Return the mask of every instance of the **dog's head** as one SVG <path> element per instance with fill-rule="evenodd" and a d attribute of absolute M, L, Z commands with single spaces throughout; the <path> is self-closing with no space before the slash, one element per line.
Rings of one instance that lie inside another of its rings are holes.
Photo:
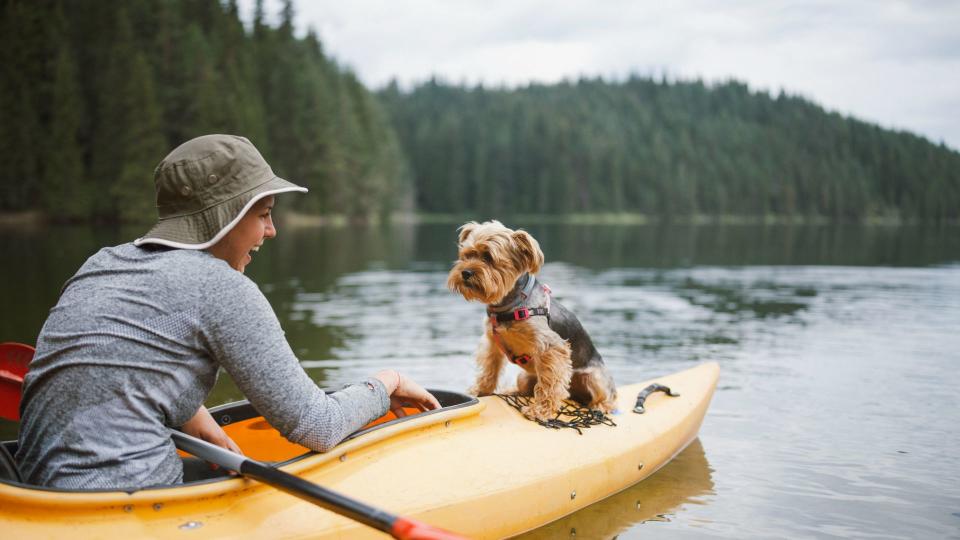
<path fill-rule="evenodd" d="M 497 303 L 511 291 L 517 280 L 525 273 L 536 274 L 544 262 L 544 256 L 537 241 L 524 230 L 511 230 L 495 220 L 482 223 L 469 222 L 459 227 L 459 257 L 448 275 L 448 287 L 461 294 L 464 298 L 489 304 Z"/>

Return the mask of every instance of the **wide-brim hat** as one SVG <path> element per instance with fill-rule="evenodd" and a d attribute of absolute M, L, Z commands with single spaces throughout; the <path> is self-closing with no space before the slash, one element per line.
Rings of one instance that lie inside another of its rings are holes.
<path fill-rule="evenodd" d="M 145 235 L 134 242 L 137 246 L 150 243 L 185 249 L 205 249 L 215 244 L 233 228 L 256 202 L 267 196 L 291 191 L 308 192 L 305 188 L 278 177 L 250 141 L 244 137 L 217 134 L 198 137 L 184 143 L 172 151 L 156 168 L 154 177 L 157 193 L 158 221 Z"/>

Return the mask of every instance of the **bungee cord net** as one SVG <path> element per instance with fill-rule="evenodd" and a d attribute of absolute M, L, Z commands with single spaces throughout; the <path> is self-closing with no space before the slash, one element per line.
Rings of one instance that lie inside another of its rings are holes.
<path fill-rule="evenodd" d="M 615 426 L 617 425 L 607 414 L 600 410 L 590 409 L 569 401 L 565 401 L 555 417 L 544 421 L 535 419 L 526 415 L 524 417 L 545 427 L 553 429 L 561 429 L 566 428 L 575 429 L 579 434 L 583 434 L 582 430 L 598 425 Z M 509 405 L 522 413 L 522 408 L 531 403 L 533 397 L 504 394 L 494 394 Z"/>

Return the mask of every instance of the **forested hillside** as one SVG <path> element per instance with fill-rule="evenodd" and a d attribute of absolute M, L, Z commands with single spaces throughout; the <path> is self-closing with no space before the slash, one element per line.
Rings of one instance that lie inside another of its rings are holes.
<path fill-rule="evenodd" d="M 590 80 L 546 86 L 534 85 L 513 90 L 455 86 L 431 80 L 403 93 L 395 84 L 379 92 L 394 120 L 415 178 L 419 209 L 429 212 L 478 212 L 482 215 L 628 212 L 659 216 L 727 215 L 761 217 L 806 216 L 845 220 L 872 218 L 955 222 L 960 214 L 960 153 L 908 133 L 891 131 L 825 110 L 799 97 L 753 92 L 737 81 L 709 86 L 697 81 L 671 82 L 635 77 L 622 82 Z"/>
<path fill-rule="evenodd" d="M 39 210 L 54 219 L 109 222 L 153 220 L 152 169 L 171 148 L 196 135 L 214 132 L 246 134 L 261 150 L 277 173 L 311 188 L 311 193 L 286 202 L 305 214 L 338 214 L 360 221 L 396 210 L 479 216 L 637 213 L 655 217 L 719 216 L 960 221 L 960 153 L 909 133 L 891 131 L 831 112 L 799 97 L 754 92 L 738 82 L 712 85 L 635 77 L 619 82 L 592 80 L 502 89 L 450 85 L 431 80 L 403 92 L 393 85 L 372 95 L 353 74 L 326 55 L 316 35 L 294 36 L 294 4 L 287 0 L 276 26 L 267 25 L 260 0 L 248 27 L 242 25 L 235 0 L 0 0 L 0 212 Z"/>
<path fill-rule="evenodd" d="M 193 136 L 214 132 L 243 134 L 252 140 L 279 174 L 312 189 L 309 195 L 289 200 L 303 212 L 334 212 L 358 219 L 413 203 L 405 163 L 394 132 L 378 102 L 353 75 L 327 57 L 314 33 L 300 39 L 293 35 L 293 8 L 287 1 L 278 27 L 267 26 L 260 1 L 251 30 L 242 27 L 235 1 L 201 0 L 122 0 L 62 1 L 4 0 L 0 26 L 0 211 L 41 210 L 55 218 L 101 221 L 154 220 L 152 169 L 169 150 Z"/>

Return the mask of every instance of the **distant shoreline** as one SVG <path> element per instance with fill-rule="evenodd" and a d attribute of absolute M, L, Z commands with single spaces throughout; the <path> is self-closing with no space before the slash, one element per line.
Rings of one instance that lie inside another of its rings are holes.
<path fill-rule="evenodd" d="M 45 215 L 42 211 L 36 210 L 29 211 L 13 212 L 6 212 L 0 211 L 0 227 L 9 228 L 34 227 L 43 225 L 48 221 Z"/>
<path fill-rule="evenodd" d="M 873 216 L 858 220 L 838 220 L 823 216 L 779 215 L 752 216 L 748 215 L 706 215 L 678 216 L 669 218 L 633 213 L 584 213 L 557 215 L 526 214 L 518 215 L 504 214 L 495 216 L 485 214 L 395 213 L 390 216 L 390 223 L 409 225 L 432 224 L 459 224 L 469 221 L 481 221 L 496 219 L 506 222 L 530 224 L 549 224 L 591 226 L 613 225 L 628 226 L 661 225 L 666 224 L 696 226 L 786 226 L 860 225 L 886 227 L 909 226 L 957 226 L 960 222 L 952 221 L 938 223 L 920 220 L 908 220 L 895 216 Z M 375 217 L 364 220 L 352 220 L 341 214 L 331 214 L 317 215 L 285 210 L 277 216 L 281 226 L 290 228 L 329 227 L 341 227 L 349 225 L 380 225 L 383 219 Z M 51 224 L 45 212 L 37 210 L 17 212 L 0 212 L 0 228 L 9 229 L 42 227 Z"/>

